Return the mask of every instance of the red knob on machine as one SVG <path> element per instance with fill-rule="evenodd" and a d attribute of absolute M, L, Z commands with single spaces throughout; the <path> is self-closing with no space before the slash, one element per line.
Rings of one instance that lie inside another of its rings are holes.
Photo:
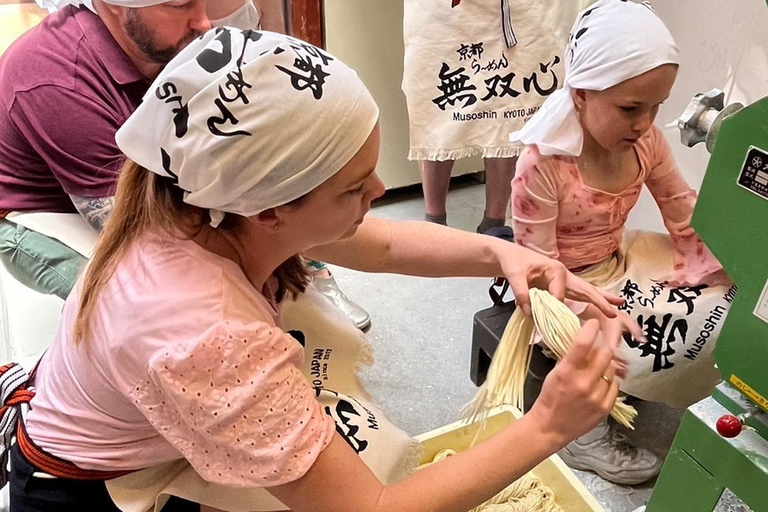
<path fill-rule="evenodd" d="M 737 436 L 741 433 L 743 426 L 740 420 L 735 416 L 728 414 L 719 418 L 716 423 L 716 429 L 720 435 L 726 438 L 733 438 Z"/>

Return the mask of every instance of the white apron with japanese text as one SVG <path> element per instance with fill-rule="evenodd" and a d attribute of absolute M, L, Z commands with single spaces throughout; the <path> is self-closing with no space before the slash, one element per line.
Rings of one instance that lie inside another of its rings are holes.
<path fill-rule="evenodd" d="M 592 2 L 584 0 L 404 0 L 405 55 L 403 87 L 406 96 L 410 120 L 410 160 L 453 160 L 479 154 L 486 158 L 518 156 L 522 146 L 508 141 L 510 133 L 519 129 L 539 108 L 548 95 L 562 85 L 564 75 L 563 56 L 569 32 L 578 12 Z"/>
<path fill-rule="evenodd" d="M 661 280 L 673 269 L 673 246 L 668 234 L 634 231 L 625 236 L 620 250 L 607 260 L 578 275 L 595 285 L 626 300 L 626 304 L 620 308 L 630 315 L 639 325 L 648 339 L 647 343 L 639 344 L 626 333 L 621 355 L 629 362 L 629 371 L 621 386 L 623 392 L 648 401 L 663 402 L 674 407 L 686 407 L 710 394 L 719 380 L 713 355 L 714 347 L 736 292 L 736 285 L 698 286 L 674 287 Z"/>

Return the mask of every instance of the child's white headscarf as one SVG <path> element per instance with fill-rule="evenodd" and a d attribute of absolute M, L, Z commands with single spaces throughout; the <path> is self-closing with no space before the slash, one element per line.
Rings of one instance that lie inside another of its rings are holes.
<path fill-rule="evenodd" d="M 211 210 L 212 226 L 218 225 L 225 212 L 251 216 L 305 195 L 334 175 L 355 156 L 371 134 L 378 120 L 378 109 L 368 90 L 354 71 L 326 52 L 297 39 L 274 33 L 218 27 L 193 41 L 171 61 L 150 88 L 141 105 L 116 134 L 117 144 L 127 157 L 151 171 L 174 179 L 185 192 L 185 203 Z"/>
<path fill-rule="evenodd" d="M 552 94 L 522 129 L 510 135 L 510 142 L 520 141 L 527 145 L 537 145 L 541 155 L 557 155 L 580 156 L 582 148 L 584 134 L 572 98 L 572 90 L 579 89 L 602 91 L 665 64 L 678 64 L 678 49 L 669 31 L 648 2 L 639 3 L 623 0 L 600 0 L 580 13 L 572 29 L 565 57 L 565 78 L 563 88 Z"/>

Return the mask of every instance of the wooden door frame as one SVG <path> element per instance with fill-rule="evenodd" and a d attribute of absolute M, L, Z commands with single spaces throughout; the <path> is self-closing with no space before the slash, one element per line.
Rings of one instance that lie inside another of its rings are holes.
<path fill-rule="evenodd" d="M 325 47 L 324 12 L 324 0 L 284 0 L 284 11 L 286 14 L 286 22 L 289 34 L 306 41 L 318 47 Z"/>

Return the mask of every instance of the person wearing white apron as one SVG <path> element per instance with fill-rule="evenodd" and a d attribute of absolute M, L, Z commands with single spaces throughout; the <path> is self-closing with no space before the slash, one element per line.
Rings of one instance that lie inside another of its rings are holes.
<path fill-rule="evenodd" d="M 8 384 L 2 424 L 17 428 L 18 443 L 11 448 L 11 507 L 20 512 L 57 509 L 144 510 L 162 507 L 169 494 L 222 510 L 369 511 L 382 510 L 417 511 L 428 501 L 438 510 L 464 512 L 488 498 L 605 417 L 618 394 L 617 330 L 604 330 L 604 341 L 596 342 L 599 322 L 589 322 L 575 339 L 573 349 L 545 383 L 540 398 L 528 414 L 501 433 L 465 453 L 406 477 L 415 455 L 409 438 L 389 423 L 355 382 L 356 361 L 368 359 L 361 340 L 326 340 L 342 332 L 333 325 L 352 323 L 315 303 L 301 259 L 304 254 L 361 270 L 429 276 L 507 276 L 524 311 L 529 283 L 549 288 L 557 296 L 592 302 L 611 318 L 617 314 L 610 304 L 622 303 L 569 274 L 560 263 L 501 240 L 420 222 L 395 223 L 366 217 L 372 201 L 384 192 L 375 170 L 380 140 L 377 106 L 356 74 L 335 57 L 302 41 L 269 32 L 216 28 L 188 45 L 158 76 L 141 105 L 117 133 L 117 143 L 128 159 L 120 176 L 114 209 L 87 269 L 65 304 L 59 333 L 29 382 L 13 364 L 0 370 Z M 30 406 L 22 422 L 17 422 L 19 403 Z M 434 245 L 453 247 L 449 254 L 434 254 Z"/>

